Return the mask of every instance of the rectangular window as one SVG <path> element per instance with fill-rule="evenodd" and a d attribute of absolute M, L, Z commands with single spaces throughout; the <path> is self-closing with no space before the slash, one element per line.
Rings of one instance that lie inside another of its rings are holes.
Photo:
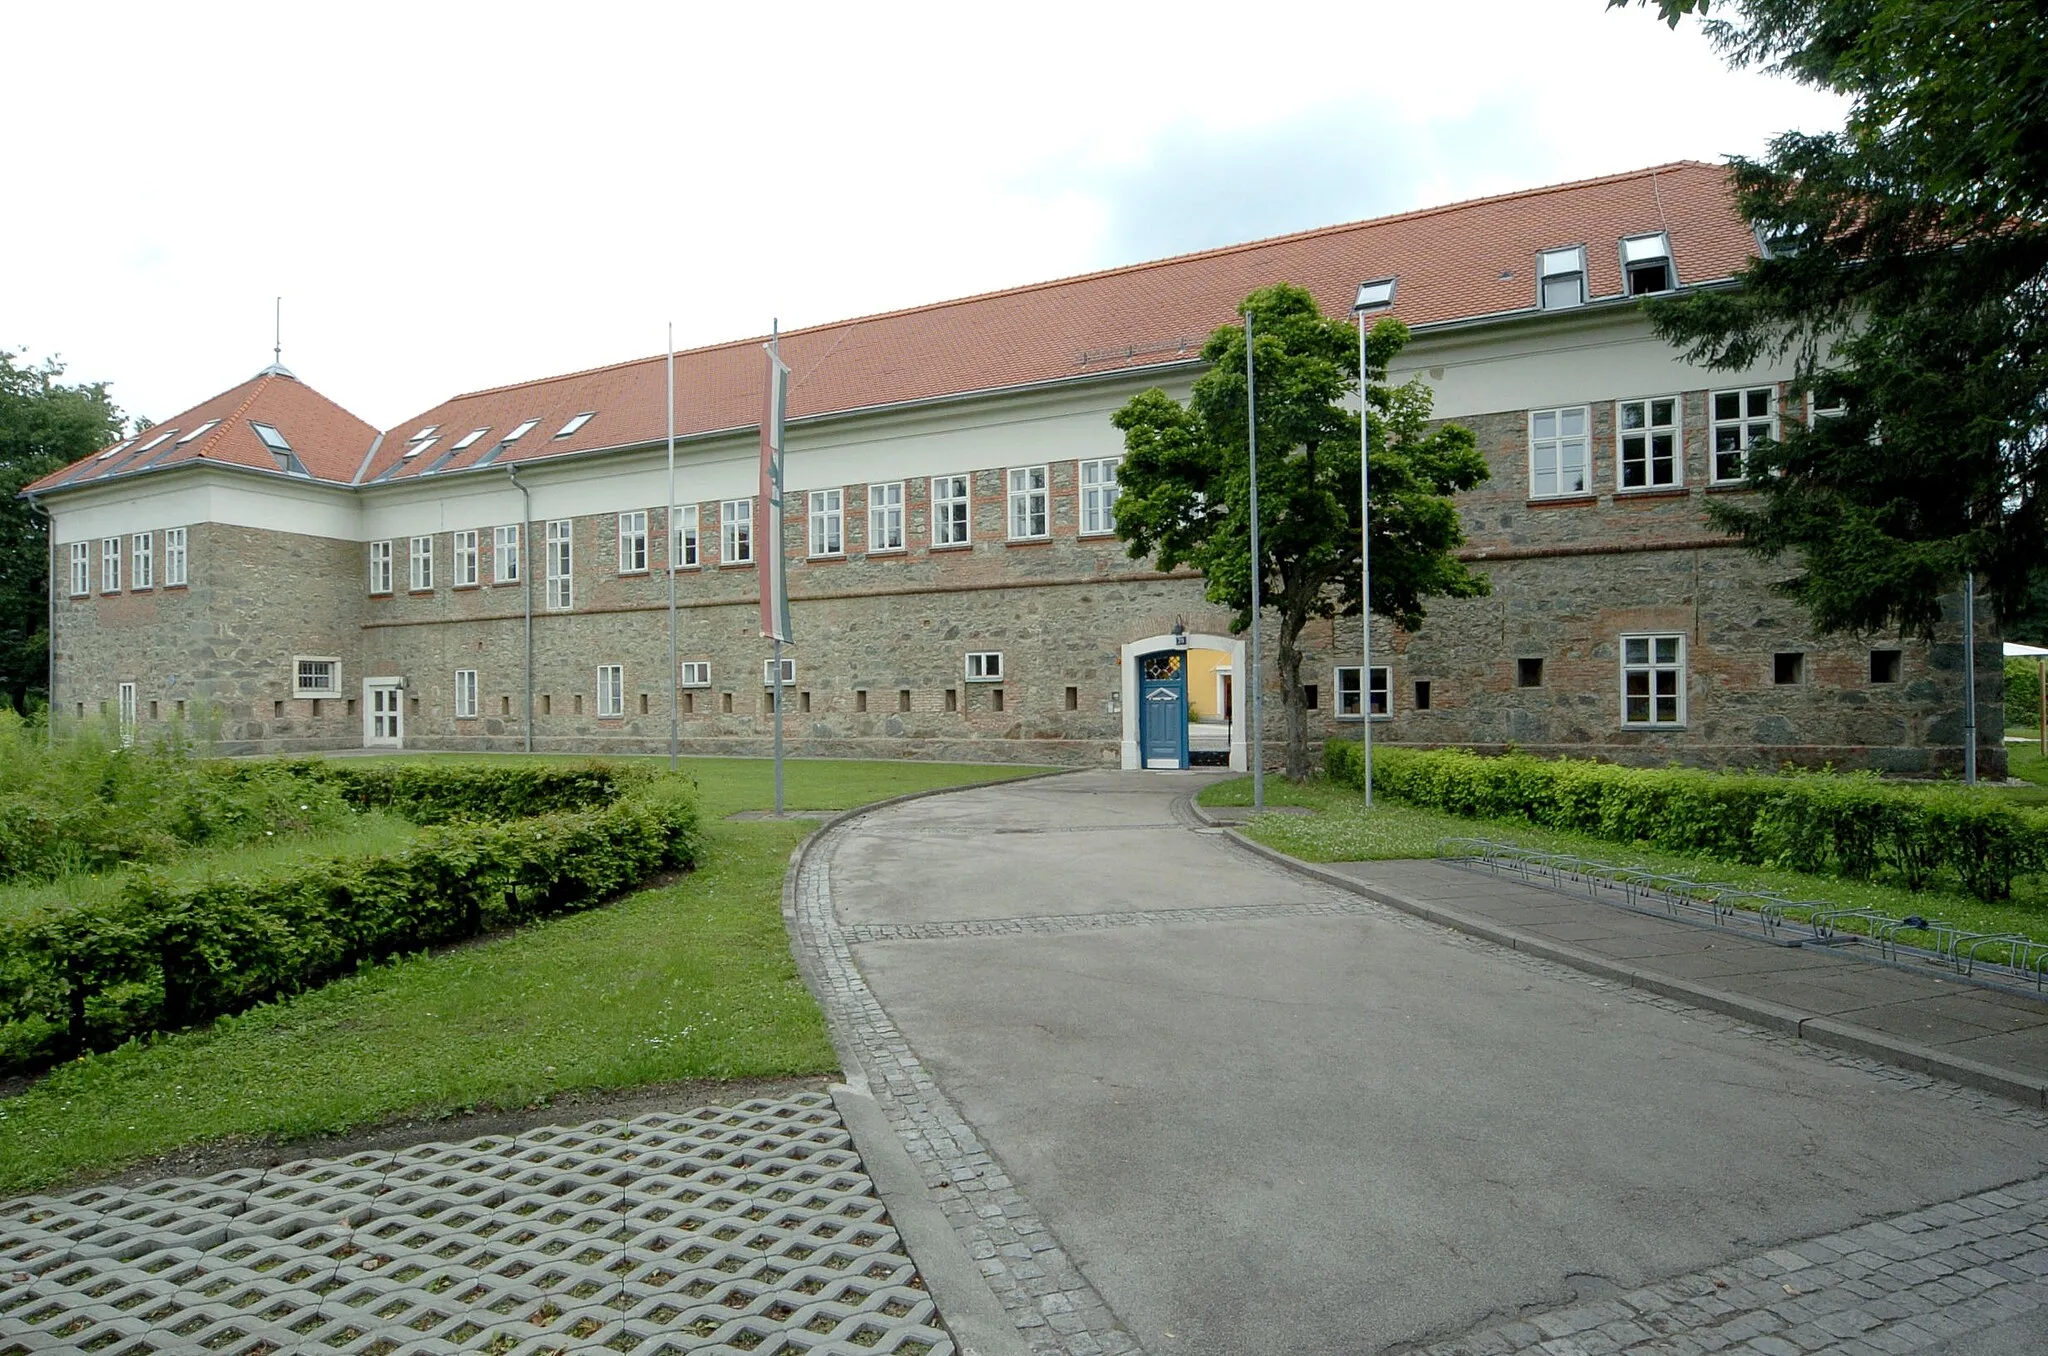
<path fill-rule="evenodd" d="M 457 669 L 455 673 L 454 711 L 457 719 L 475 719 L 478 714 L 478 671 L 474 669 Z"/>
<path fill-rule="evenodd" d="M 1009 536 L 1011 540 L 1043 537 L 1048 534 L 1048 517 L 1047 468 L 1043 466 L 1013 468 L 1009 472 Z"/>
<path fill-rule="evenodd" d="M 90 594 L 90 544 L 85 542 L 72 543 L 69 548 L 70 579 L 69 590 L 71 596 L 84 596 Z"/>
<path fill-rule="evenodd" d="M 493 578 L 496 583 L 516 583 L 522 578 L 521 557 L 521 526 L 514 524 L 495 528 L 493 534 Z"/>
<path fill-rule="evenodd" d="M 843 490 L 834 488 L 809 492 L 809 553 L 812 557 L 841 555 L 844 551 L 843 530 Z"/>
<path fill-rule="evenodd" d="M 1335 670 L 1336 715 L 1339 720 L 1358 719 L 1359 697 L 1359 666 L 1337 666 Z M 1370 707 L 1373 718 L 1384 718 L 1390 714 L 1390 667 L 1374 665 L 1371 671 Z"/>
<path fill-rule="evenodd" d="M 1429 710 L 1431 706 L 1431 682 L 1427 680 L 1416 680 L 1413 686 L 1414 699 L 1413 704 L 1415 710 Z"/>
<path fill-rule="evenodd" d="M 101 571 L 100 588 L 103 593 L 119 592 L 121 585 L 121 561 L 122 547 L 119 538 L 108 538 L 102 540 L 101 553 Z"/>
<path fill-rule="evenodd" d="M 752 563 L 752 536 L 754 501 L 749 498 L 722 502 L 720 510 L 721 545 L 721 565 Z"/>
<path fill-rule="evenodd" d="M 451 584 L 455 587 L 473 587 L 479 583 L 479 533 L 475 530 L 454 531 L 451 535 L 452 562 L 451 567 Z"/>
<path fill-rule="evenodd" d="M 1530 492 L 1533 499 L 1587 494 L 1589 483 L 1589 442 L 1587 434 L 1588 412 L 1585 406 L 1532 411 L 1530 417 Z"/>
<path fill-rule="evenodd" d="M 618 569 L 620 574 L 643 573 L 648 570 L 648 514 L 644 511 L 632 511 L 618 514 Z"/>
<path fill-rule="evenodd" d="M 673 507 L 671 514 L 670 562 L 672 568 L 695 568 L 700 565 L 699 508 L 695 503 Z"/>
<path fill-rule="evenodd" d="M 337 696 L 340 690 L 340 660 L 332 657 L 300 657 L 293 658 L 294 685 L 292 694 L 296 698 L 316 698 Z"/>
<path fill-rule="evenodd" d="M 1522 688 L 1535 688 L 1543 685 L 1543 660 L 1539 657 L 1524 657 L 1516 659 L 1516 686 Z"/>
<path fill-rule="evenodd" d="M 1803 681 L 1804 657 L 1803 652 L 1779 652 L 1773 656 L 1773 680 L 1776 685 L 1796 685 Z"/>
<path fill-rule="evenodd" d="M 1718 483 L 1740 482 L 1747 477 L 1750 452 L 1758 445 L 1775 439 L 1777 430 L 1774 387 L 1760 387 L 1711 393 L 1712 425 L 1712 479 Z"/>
<path fill-rule="evenodd" d="M 1870 682 L 1874 684 L 1894 684 L 1900 681 L 1902 652 L 1896 649 L 1875 649 L 1870 652 Z"/>
<path fill-rule="evenodd" d="M 433 590 L 434 584 L 434 573 L 433 536 L 412 536 L 409 545 L 409 589 L 416 592 Z"/>
<path fill-rule="evenodd" d="M 1616 420 L 1618 444 L 1618 484 L 1621 489 L 1672 487 L 1681 484 L 1679 406 L 1676 396 L 1617 402 Z"/>
<path fill-rule="evenodd" d="M 187 563 L 187 529 L 183 527 L 166 529 L 164 545 L 164 585 L 168 587 L 185 586 L 188 578 Z"/>
<path fill-rule="evenodd" d="M 970 477 L 963 475 L 946 475 L 932 478 L 931 487 L 932 545 L 937 546 L 962 546 L 970 543 Z"/>
<path fill-rule="evenodd" d="M 1622 667 L 1623 726 L 1634 727 L 1677 727 L 1685 724 L 1685 644 L 1683 635 L 1637 635 L 1621 637 Z"/>
<path fill-rule="evenodd" d="M 781 684 L 786 687 L 793 686 L 796 680 L 796 664 L 794 659 L 781 659 Z M 775 660 L 764 660 L 762 670 L 764 687 L 771 687 L 775 685 Z"/>
<path fill-rule="evenodd" d="M 1003 678 L 1003 657 L 1001 652 L 968 652 L 965 657 L 965 680 L 971 682 L 1000 682 Z"/>
<path fill-rule="evenodd" d="M 1081 535 L 1111 534 L 1115 531 L 1114 508 L 1119 492 L 1116 475 L 1118 459 L 1083 460 L 1080 464 L 1081 505 Z"/>
<path fill-rule="evenodd" d="M 600 665 L 597 671 L 598 680 L 597 693 L 597 717 L 602 718 L 618 718 L 624 715 L 623 680 L 623 665 Z"/>
<path fill-rule="evenodd" d="M 1583 246 L 1541 251 L 1538 256 L 1539 286 L 1539 304 L 1544 309 L 1561 309 L 1582 305 L 1586 300 L 1586 266 Z"/>
<path fill-rule="evenodd" d="M 679 685 L 686 688 L 708 688 L 711 684 L 711 667 L 708 661 L 682 661 L 680 665 Z"/>
<path fill-rule="evenodd" d="M 549 520 L 546 526 L 546 606 L 552 610 L 569 610 L 573 605 L 573 524 L 571 520 Z"/>
<path fill-rule="evenodd" d="M 387 540 L 369 542 L 368 589 L 371 594 L 389 594 L 393 592 L 393 542 Z"/>
<path fill-rule="evenodd" d="M 118 683 L 117 693 L 119 730 L 123 745 L 133 745 L 137 723 L 137 685 L 131 682 Z"/>
<path fill-rule="evenodd" d="M 904 549 L 904 486 L 902 482 L 879 483 L 868 486 L 869 514 L 867 549 L 870 553 Z"/>
<path fill-rule="evenodd" d="M 152 589 L 155 583 L 153 534 L 146 532 L 132 535 L 131 540 L 131 587 L 135 589 Z"/>
<path fill-rule="evenodd" d="M 1620 239 L 1619 246 L 1627 293 L 1631 296 L 1644 295 L 1670 290 L 1676 285 L 1668 236 L 1662 231 Z"/>

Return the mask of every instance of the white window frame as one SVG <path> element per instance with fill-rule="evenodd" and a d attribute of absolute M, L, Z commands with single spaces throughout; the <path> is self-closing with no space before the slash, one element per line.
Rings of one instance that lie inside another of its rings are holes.
<path fill-rule="evenodd" d="M 1353 722 L 1358 720 L 1358 683 L 1359 665 L 1334 666 L 1332 687 L 1334 719 Z M 1372 719 L 1376 721 L 1389 720 L 1392 714 L 1391 666 L 1373 665 L 1371 674 Z"/>
<path fill-rule="evenodd" d="M 518 583 L 522 576 L 522 528 L 520 524 L 497 526 L 493 530 L 493 579 L 495 583 Z"/>
<path fill-rule="evenodd" d="M 698 504 L 673 506 L 671 513 L 670 563 L 672 569 L 697 568 L 701 567 L 701 546 Z"/>
<path fill-rule="evenodd" d="M 680 662 L 679 671 L 678 686 L 684 688 L 708 688 L 712 685 L 710 661 L 685 660 Z"/>
<path fill-rule="evenodd" d="M 480 556 L 479 531 L 472 529 L 451 532 L 451 587 L 475 587 L 480 582 Z"/>
<path fill-rule="evenodd" d="M 1655 295 L 1673 290 L 1677 287 L 1677 273 L 1668 235 L 1661 230 L 1621 238 L 1617 244 L 1624 292 L 1628 296 Z M 1634 286 L 1634 275 L 1648 266 L 1662 266 L 1665 286 L 1638 292 Z"/>
<path fill-rule="evenodd" d="M 623 664 L 608 664 L 597 666 L 597 706 L 596 713 L 598 718 L 622 718 L 624 714 Z"/>
<path fill-rule="evenodd" d="M 904 482 L 871 483 L 868 488 L 869 522 L 866 548 L 869 553 L 898 552 L 905 549 Z"/>
<path fill-rule="evenodd" d="M 643 510 L 622 512 L 618 516 L 618 570 L 621 575 L 647 573 L 649 568 L 648 513 Z"/>
<path fill-rule="evenodd" d="M 843 556 L 844 552 L 844 489 L 830 488 L 810 491 L 808 497 L 809 524 L 808 553 L 811 558 Z"/>
<path fill-rule="evenodd" d="M 368 543 L 368 592 L 373 595 L 388 595 L 394 592 L 394 575 L 393 544 L 392 540 L 381 540 Z"/>
<path fill-rule="evenodd" d="M 342 670 L 341 659 L 331 656 L 305 656 L 295 655 L 292 659 L 292 697 L 297 698 L 331 698 L 341 695 Z M 318 666 L 326 666 L 323 672 Z"/>
<path fill-rule="evenodd" d="M 475 719 L 478 715 L 478 669 L 457 669 L 454 675 L 454 714 L 457 719 Z"/>
<path fill-rule="evenodd" d="M 1687 647 L 1684 633 L 1627 633 L 1619 636 L 1621 724 L 1624 729 L 1680 729 L 1687 725 Z M 1672 702 L 1670 719 L 1659 715 L 1659 705 L 1667 699 Z M 1658 680 L 1668 674 L 1673 692 L 1659 691 L 1666 685 Z M 1631 700 L 1640 703 L 1641 718 L 1632 716 Z M 1640 691 L 1632 692 L 1631 677 L 1641 677 Z M 1672 659 L 1663 658 L 1667 642 Z"/>
<path fill-rule="evenodd" d="M 1749 459 L 1761 428 L 1764 438 L 1775 441 L 1779 431 L 1780 403 L 1775 385 L 1760 385 L 1711 391 L 1708 397 L 1709 438 L 1708 442 L 1709 478 L 1714 484 L 1738 484 L 1747 480 Z M 1720 408 L 1724 397 L 1733 397 L 1737 403 L 1738 414 L 1731 418 L 1721 417 Z M 1753 396 L 1765 396 L 1767 413 L 1760 416 L 1749 413 Z M 1735 475 L 1723 475 L 1723 455 L 1734 457 L 1736 465 Z M 1723 448 L 1724 436 L 1731 446 Z"/>
<path fill-rule="evenodd" d="M 78 597 L 91 595 L 91 542 L 75 542 L 69 547 L 70 589 L 69 596 Z"/>
<path fill-rule="evenodd" d="M 972 476 L 963 474 L 933 476 L 930 486 L 931 542 L 934 547 L 951 547 L 972 545 Z"/>
<path fill-rule="evenodd" d="M 1529 414 L 1529 498 L 1540 499 L 1584 497 L 1592 492 L 1590 407 L 1581 405 L 1532 410 Z M 1581 460 L 1576 488 L 1565 488 L 1564 452 L 1576 442 Z M 1542 488 L 1542 460 L 1547 452 L 1551 462 L 1549 472 L 1554 484 L 1548 491 Z M 1578 433 L 1566 432 L 1567 421 L 1574 417 L 1578 423 Z M 1546 418 L 1552 421 L 1550 436 L 1541 436 L 1540 431 Z"/>
<path fill-rule="evenodd" d="M 106 594 L 119 592 L 121 587 L 121 561 L 122 545 L 119 537 L 102 538 L 101 549 L 100 592 Z"/>
<path fill-rule="evenodd" d="M 570 610 L 573 606 L 573 519 L 548 520 L 546 527 L 546 607 L 550 610 Z"/>
<path fill-rule="evenodd" d="M 978 683 L 999 683 L 1004 681 L 1003 653 L 998 651 L 967 652 L 964 657 L 964 681 Z"/>
<path fill-rule="evenodd" d="M 186 587 L 188 580 L 188 535 L 185 526 L 165 529 L 163 586 L 168 587 Z"/>
<path fill-rule="evenodd" d="M 1617 401 L 1615 407 L 1616 467 L 1616 489 L 1621 492 L 1678 488 L 1684 485 L 1684 457 L 1682 399 L 1675 394 Z M 1670 479 L 1656 480 L 1658 456 L 1656 446 L 1660 437 L 1669 441 Z M 1640 460 L 1645 478 L 1641 484 L 1628 484 L 1627 473 L 1631 460 Z M 1669 422 L 1654 422 L 1661 406 L 1669 405 Z M 1632 408 L 1641 422 L 1632 428 L 1627 422 Z M 1632 441 L 1639 446 L 1639 455 L 1632 459 L 1629 447 Z"/>
<path fill-rule="evenodd" d="M 153 589 L 155 585 L 154 554 L 154 541 L 152 532 L 132 533 L 130 544 L 130 584 L 132 589 L 139 590 Z"/>
<path fill-rule="evenodd" d="M 409 537 L 408 563 L 409 567 L 408 580 L 410 592 L 428 592 L 434 589 L 434 539 L 432 535 Z"/>
<path fill-rule="evenodd" d="M 722 501 L 720 509 L 721 546 L 720 566 L 754 564 L 752 536 L 753 532 L 754 500 L 750 498 Z"/>
<path fill-rule="evenodd" d="M 1008 472 L 1008 540 L 1033 540 L 1050 536 L 1049 477 L 1047 465 L 1010 468 Z"/>
<path fill-rule="evenodd" d="M 794 685 L 796 681 L 796 661 L 792 658 L 784 658 L 780 661 L 782 669 L 782 686 L 786 688 Z M 774 668 L 776 661 L 772 658 L 762 660 L 762 679 L 764 687 L 775 687 Z"/>
<path fill-rule="evenodd" d="M 138 688 L 135 682 L 120 682 L 117 686 L 117 719 L 122 745 L 127 746 L 134 744 L 138 722 Z"/>
<path fill-rule="evenodd" d="M 1121 458 L 1083 460 L 1079 465 L 1081 504 L 1079 532 L 1082 536 L 1110 535 L 1115 533 L 1114 506 L 1121 492 L 1116 474 Z"/>
<path fill-rule="evenodd" d="M 1542 250 L 1537 255 L 1538 308 L 1546 310 L 1560 310 L 1583 306 L 1590 299 L 1585 247 L 1580 245 Z M 1553 280 L 1563 283 L 1568 280 L 1576 283 L 1577 295 L 1575 299 L 1552 301 L 1550 284 Z"/>

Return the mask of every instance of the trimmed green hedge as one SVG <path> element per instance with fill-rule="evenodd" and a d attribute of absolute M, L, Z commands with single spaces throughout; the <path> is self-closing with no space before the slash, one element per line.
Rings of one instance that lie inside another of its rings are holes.
<path fill-rule="evenodd" d="M 2048 813 L 2020 808 L 1960 788 L 1899 786 L 1866 774 L 1741 775 L 1681 769 L 1643 769 L 1567 759 L 1546 760 L 1524 755 L 1486 756 L 1454 750 L 1382 749 L 1374 755 L 1374 791 L 1394 799 L 1466 817 L 1517 820 L 1620 842 L 1644 842 L 1665 850 L 1861 879 L 1884 877 L 1916 889 L 1949 881 L 1986 902 L 2010 898 L 2015 878 L 2048 870 Z M 1362 756 L 1356 744 L 1333 740 L 1324 747 L 1326 772 L 1335 781 L 1362 786 Z"/>
<path fill-rule="evenodd" d="M 344 802 L 359 810 L 382 809 L 419 824 L 442 823 L 457 819 L 507 819 L 603 806 L 651 780 L 653 773 L 644 766 L 595 762 L 579 765 L 393 763 L 342 759 L 308 759 L 283 763 L 284 769 L 302 780 L 333 788 Z M 225 776 L 260 769 L 261 764 L 227 765 Z"/>
<path fill-rule="evenodd" d="M 402 851 L 362 858 L 322 860 L 266 876 L 177 884 L 141 871 L 114 902 L 38 914 L 0 924 L 0 1070 L 28 1067 L 250 1007 L 383 959 L 595 904 L 664 870 L 694 866 L 702 846 L 696 808 L 689 789 L 660 782 L 606 805 L 499 822 L 456 821 L 428 831 Z M 423 783 L 399 782 L 421 801 L 431 798 Z M 450 786 L 460 781 L 452 768 L 434 770 Z"/>
<path fill-rule="evenodd" d="M 2014 657 L 2004 660 L 2005 689 L 2004 694 L 2005 723 L 2010 728 L 2034 728 L 2039 715 L 2039 668 L 2035 659 Z"/>

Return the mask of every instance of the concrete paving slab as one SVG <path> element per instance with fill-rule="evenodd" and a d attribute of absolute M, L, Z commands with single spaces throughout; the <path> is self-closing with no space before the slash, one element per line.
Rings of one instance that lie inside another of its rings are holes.
<path fill-rule="evenodd" d="M 1940 983 L 1879 968 L 1846 965 L 1823 972 L 1812 970 L 1741 976 L 1724 981 L 1731 989 L 1772 1001 L 1807 1007 L 1832 1016 L 1878 1005 L 1942 996 Z"/>
<path fill-rule="evenodd" d="M 1702 945 L 1698 951 L 1663 956 L 1658 959 L 1657 970 L 1684 979 L 1717 979 L 1735 976 L 1799 973 L 1833 973 L 1841 962 L 1836 958 L 1802 949 L 1751 943 L 1746 938 L 1719 937 Z"/>
<path fill-rule="evenodd" d="M 1911 999 L 1910 1006 L 1930 1022 L 1951 1021 L 1961 1025 L 1997 1033 L 2035 1031 L 2048 1026 L 2048 1010 L 2038 1009 L 2032 1011 L 2016 1009 L 1999 1000 L 2004 996 L 1968 987 L 1957 987 Z M 1907 1002 L 1896 1002 L 1888 1006 L 1895 1008 L 1908 1006 Z"/>

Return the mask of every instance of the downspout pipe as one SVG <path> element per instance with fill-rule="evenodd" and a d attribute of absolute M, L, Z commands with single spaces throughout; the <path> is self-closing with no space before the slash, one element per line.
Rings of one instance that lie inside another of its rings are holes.
<path fill-rule="evenodd" d="M 56 643 L 57 581 L 58 562 L 54 528 L 54 517 L 34 493 L 25 493 L 24 497 L 31 511 L 42 516 L 46 526 L 46 555 L 48 570 L 46 585 L 46 742 L 54 744 L 55 732 L 57 647 Z"/>
<path fill-rule="evenodd" d="M 531 542 L 532 532 L 531 491 L 518 479 L 516 466 L 507 465 L 506 470 L 511 484 L 521 492 L 523 501 L 521 533 L 522 575 L 524 615 L 524 749 L 529 754 L 534 751 L 533 719 L 534 715 L 533 578 Z"/>

